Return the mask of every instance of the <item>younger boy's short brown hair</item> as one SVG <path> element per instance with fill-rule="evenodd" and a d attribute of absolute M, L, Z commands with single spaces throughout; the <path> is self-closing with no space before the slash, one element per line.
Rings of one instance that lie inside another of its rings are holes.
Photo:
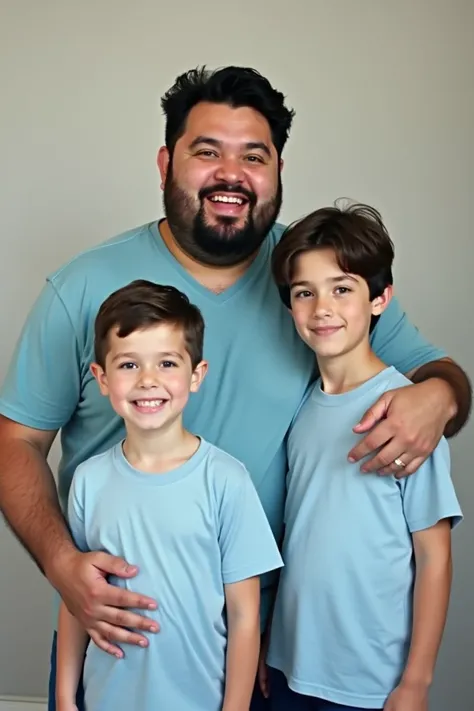
<path fill-rule="evenodd" d="M 174 287 L 161 285 L 145 280 L 136 280 L 114 292 L 102 303 L 95 321 L 95 360 L 104 369 L 108 349 L 110 332 L 116 328 L 119 337 L 123 338 L 138 330 L 161 324 L 170 324 L 182 329 L 186 348 L 190 356 L 193 370 L 203 358 L 204 321 L 200 310 L 190 302 L 186 295 Z"/>
<path fill-rule="evenodd" d="M 318 249 L 333 249 L 338 264 L 342 271 L 360 276 L 367 282 L 371 301 L 381 295 L 386 287 L 393 284 L 392 267 L 394 256 L 393 244 L 378 211 L 368 205 L 354 204 L 342 208 L 337 206 L 321 208 L 289 226 L 274 249 L 272 257 L 272 271 L 283 302 L 290 309 L 290 287 L 296 259 L 301 254 Z"/>

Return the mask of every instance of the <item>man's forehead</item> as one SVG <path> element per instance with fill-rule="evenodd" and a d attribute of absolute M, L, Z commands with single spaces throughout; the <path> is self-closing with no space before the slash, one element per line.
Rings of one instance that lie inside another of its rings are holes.
<path fill-rule="evenodd" d="M 232 107 L 226 104 L 219 104 L 207 102 L 200 102 L 189 113 L 185 128 L 185 135 L 187 139 L 192 141 L 199 135 L 208 136 L 223 142 L 230 141 L 250 142 L 256 140 L 260 140 L 271 143 L 271 133 L 269 124 L 263 115 L 250 107 Z"/>

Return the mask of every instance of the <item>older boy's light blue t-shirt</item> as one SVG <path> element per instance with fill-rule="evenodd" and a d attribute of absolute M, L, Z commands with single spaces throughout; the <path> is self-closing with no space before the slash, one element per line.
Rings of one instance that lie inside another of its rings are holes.
<path fill-rule="evenodd" d="M 282 561 L 269 524 L 249 475 L 241 462 L 202 440 L 197 452 L 182 466 L 164 474 L 143 473 L 133 468 L 124 457 L 121 443 L 80 465 L 73 479 L 69 497 L 68 515 L 74 541 L 82 551 L 101 550 L 134 561 L 140 568 L 136 581 L 115 580 L 117 585 L 130 589 L 135 586 L 144 594 L 159 600 L 158 610 L 149 615 L 161 625 L 160 634 L 150 636 L 146 653 L 140 648 L 127 648 L 125 660 L 117 660 L 90 643 L 86 656 L 84 672 L 85 706 L 89 711 L 154 711 L 158 709 L 182 711 L 221 711 L 224 692 L 227 635 L 224 611 L 225 586 L 281 567 Z"/>
<path fill-rule="evenodd" d="M 347 463 L 347 453 L 360 437 L 350 430 L 371 403 L 386 391 L 407 385 L 409 381 L 393 368 L 389 367 L 357 389 L 340 395 L 327 395 L 316 382 L 297 416 L 288 440 L 289 468 L 285 517 L 286 528 L 283 549 L 284 568 L 281 573 L 272 626 L 268 664 L 284 672 L 293 691 L 351 707 L 380 709 L 398 683 L 406 661 L 411 632 L 414 568 L 412 534 L 432 526 L 448 517 L 456 524 L 462 516 L 450 475 L 449 448 L 445 438 L 414 475 L 400 480 L 395 477 L 361 473 L 358 465 Z"/>
<path fill-rule="evenodd" d="M 102 397 L 89 369 L 93 356 L 94 321 L 100 305 L 110 293 L 136 279 L 145 279 L 179 288 L 201 309 L 206 324 L 204 354 L 209 363 L 209 372 L 198 393 L 192 395 L 184 414 L 185 426 L 243 462 L 250 473 L 275 536 L 281 536 L 287 466 L 285 440 L 290 424 L 315 373 L 314 356 L 297 335 L 290 314 L 281 302 L 270 272 L 270 254 L 285 229 L 278 223 L 270 232 L 258 255 L 244 276 L 222 293 L 216 294 L 204 288 L 172 256 L 161 239 L 157 223 L 153 222 L 119 236 L 81 254 L 50 276 L 22 331 L 10 368 L 0 392 L 0 413 L 27 426 L 43 430 L 61 430 L 62 457 L 58 474 L 60 500 L 64 507 L 74 470 L 84 460 L 109 448 L 124 437 L 123 422 L 113 411 L 107 398 Z M 405 372 L 446 354 L 427 342 L 402 311 L 394 298 L 372 333 L 372 346 L 381 359 Z M 263 580 L 263 598 L 264 602 L 271 576 Z"/>

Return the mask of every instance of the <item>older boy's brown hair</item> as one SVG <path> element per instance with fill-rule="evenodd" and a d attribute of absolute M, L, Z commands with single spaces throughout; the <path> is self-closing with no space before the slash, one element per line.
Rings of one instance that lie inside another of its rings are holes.
<path fill-rule="evenodd" d="M 345 207 L 327 207 L 319 209 L 293 224 L 287 229 L 273 251 L 272 260 L 272 272 L 284 304 L 290 309 L 290 288 L 296 260 L 299 255 L 317 249 L 333 249 L 338 264 L 342 271 L 360 276 L 367 282 L 371 301 L 381 295 L 386 287 L 393 284 L 392 267 L 394 256 L 393 244 L 378 211 L 367 205 L 357 203 Z"/>
<path fill-rule="evenodd" d="M 114 292 L 102 303 L 95 321 L 95 361 L 104 369 L 109 345 L 109 335 L 113 329 L 117 329 L 117 333 L 120 338 L 126 337 L 135 331 L 161 324 L 168 324 L 182 329 L 185 342 L 185 347 L 190 356 L 193 370 L 203 358 L 204 322 L 200 310 L 190 302 L 187 296 L 172 286 L 166 286 L 143 280 L 136 280 Z"/>

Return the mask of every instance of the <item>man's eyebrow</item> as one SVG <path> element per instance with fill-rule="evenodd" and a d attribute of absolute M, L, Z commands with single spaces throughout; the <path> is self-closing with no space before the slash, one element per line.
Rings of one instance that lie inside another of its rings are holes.
<path fill-rule="evenodd" d="M 192 140 L 189 146 L 190 149 L 194 148 L 201 144 L 206 144 L 211 145 L 217 148 L 222 148 L 222 142 L 217 139 L 205 135 L 201 135 Z M 270 149 L 267 144 L 261 141 L 252 141 L 244 144 L 245 150 L 261 150 L 266 153 L 267 157 L 271 157 L 271 153 Z"/>

